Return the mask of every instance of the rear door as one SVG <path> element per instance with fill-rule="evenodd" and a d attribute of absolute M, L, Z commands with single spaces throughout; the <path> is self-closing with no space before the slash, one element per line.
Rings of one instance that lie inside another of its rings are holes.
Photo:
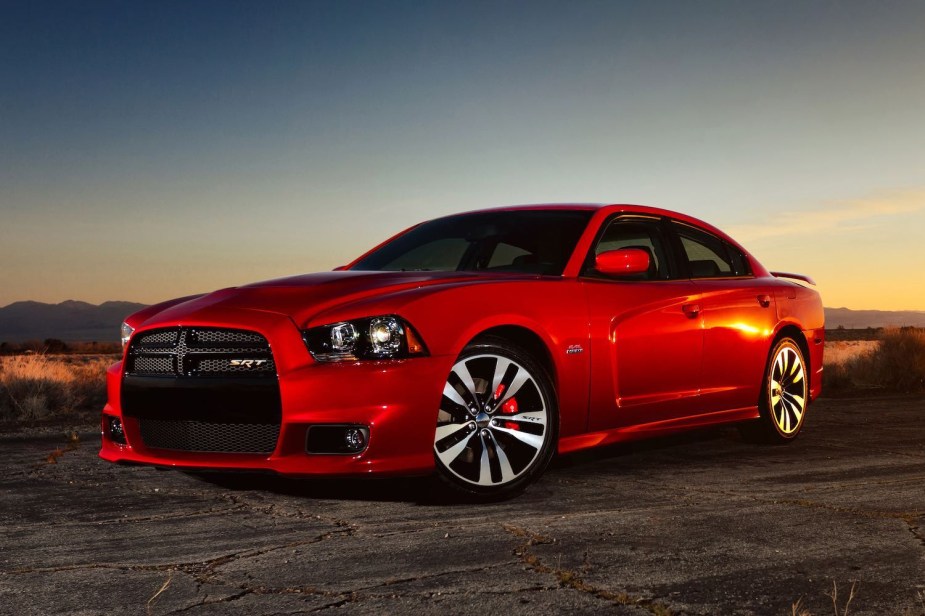
<path fill-rule="evenodd" d="M 758 404 L 762 378 L 776 321 L 775 293 L 765 279 L 755 278 L 749 268 L 748 261 L 738 248 L 718 237 L 699 228 L 673 221 L 671 225 L 675 235 L 677 248 L 700 295 L 704 332 L 700 387 L 700 406 L 703 413 L 752 407 Z"/>

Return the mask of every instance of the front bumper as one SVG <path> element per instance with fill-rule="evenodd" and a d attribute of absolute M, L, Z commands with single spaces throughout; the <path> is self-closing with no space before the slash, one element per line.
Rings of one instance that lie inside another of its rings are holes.
<path fill-rule="evenodd" d="M 277 315 L 248 311 L 247 319 L 210 320 L 183 325 L 230 327 L 257 331 L 269 339 L 277 367 L 281 413 L 280 431 L 275 450 L 270 454 L 196 452 L 149 448 L 144 445 L 139 419 L 122 413 L 123 362 L 118 362 L 107 373 L 108 401 L 102 414 L 120 419 L 123 424 L 126 444 L 122 445 L 111 440 L 104 429 L 100 457 L 106 461 L 138 463 L 181 468 L 261 470 L 296 476 L 390 474 L 423 474 L 434 470 L 433 438 L 443 385 L 454 358 L 436 356 L 390 361 L 319 363 L 312 360 L 302 341 L 300 332 L 291 321 Z M 352 424 L 370 427 L 367 449 L 358 454 L 306 454 L 306 434 L 311 425 Z"/>

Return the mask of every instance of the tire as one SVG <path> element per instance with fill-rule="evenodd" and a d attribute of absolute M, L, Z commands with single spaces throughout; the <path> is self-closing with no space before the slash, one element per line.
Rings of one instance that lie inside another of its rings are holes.
<path fill-rule="evenodd" d="M 469 344 L 462 352 L 448 375 L 438 412 L 434 440 L 434 453 L 438 479 L 458 494 L 487 499 L 517 494 L 543 473 L 554 453 L 558 434 L 558 411 L 555 393 L 549 376 L 541 364 L 522 348 L 503 338 L 483 337 Z"/>
<path fill-rule="evenodd" d="M 808 377 L 804 355 L 799 345 L 792 338 L 784 337 L 776 342 L 770 354 L 763 379 L 759 404 L 760 418 L 743 426 L 743 434 L 750 440 L 774 444 L 784 444 L 793 441 L 801 432 L 809 402 Z"/>

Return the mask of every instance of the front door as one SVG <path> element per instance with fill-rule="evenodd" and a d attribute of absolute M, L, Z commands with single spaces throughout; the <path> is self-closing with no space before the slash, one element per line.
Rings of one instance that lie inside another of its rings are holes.
<path fill-rule="evenodd" d="M 697 406 L 703 338 L 702 319 L 696 285 L 689 280 L 677 278 L 660 219 L 640 216 L 619 216 L 606 224 L 582 275 L 582 284 L 589 309 L 591 349 L 591 380 L 589 430 L 593 431 L 660 421 L 693 414 Z M 649 251 L 651 264 L 648 273 L 631 277 L 607 277 L 593 270 L 593 255 L 626 247 L 641 248 Z"/>

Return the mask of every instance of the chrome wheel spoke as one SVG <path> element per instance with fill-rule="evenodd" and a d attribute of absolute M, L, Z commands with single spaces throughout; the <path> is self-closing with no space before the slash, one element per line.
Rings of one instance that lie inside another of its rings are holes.
<path fill-rule="evenodd" d="M 460 379 L 467 391 L 470 398 L 470 402 L 477 402 L 478 398 L 477 399 L 476 387 L 468 368 L 464 362 L 460 362 L 452 368 L 452 372 Z"/>
<path fill-rule="evenodd" d="M 480 460 L 479 478 L 477 482 L 481 485 L 492 485 L 491 468 L 487 444 L 486 444 L 484 435 L 480 435 L 480 438 L 482 449 Z"/>
<path fill-rule="evenodd" d="M 443 394 L 445 396 L 453 402 L 466 409 L 468 406 L 465 400 L 459 394 L 454 386 L 447 382 L 444 387 Z"/>
<path fill-rule="evenodd" d="M 458 443 L 446 450 L 437 454 L 445 465 L 449 467 L 469 444 L 471 437 L 461 439 Z"/>
<path fill-rule="evenodd" d="M 513 363 L 505 358 L 499 357 L 498 356 L 492 382 L 492 393 L 494 393 L 502 382 L 508 368 Z"/>
<path fill-rule="evenodd" d="M 515 478 L 515 474 L 507 457 L 503 449 L 497 445 L 497 442 L 493 439 L 494 448 L 501 471 L 501 480 L 505 483 Z"/>
<path fill-rule="evenodd" d="M 502 427 L 493 427 L 492 429 L 498 432 L 509 434 L 511 436 L 537 450 L 542 446 L 544 439 L 544 435 L 539 435 L 533 434 L 519 430 L 515 430 Z"/>
<path fill-rule="evenodd" d="M 456 423 L 446 424 L 438 426 L 436 430 L 435 443 L 438 443 L 462 430 L 467 429 L 473 424 L 469 422 L 460 424 Z"/>
<path fill-rule="evenodd" d="M 546 414 L 544 408 L 543 412 L 527 412 L 510 415 L 504 415 L 503 418 L 506 421 L 522 422 L 531 425 L 539 425 L 545 427 L 546 425 Z"/>
<path fill-rule="evenodd" d="M 505 389 L 501 402 L 503 402 L 515 396 L 525 383 L 533 379 L 527 371 L 522 368 L 519 368 L 512 381 L 509 387 Z"/>

